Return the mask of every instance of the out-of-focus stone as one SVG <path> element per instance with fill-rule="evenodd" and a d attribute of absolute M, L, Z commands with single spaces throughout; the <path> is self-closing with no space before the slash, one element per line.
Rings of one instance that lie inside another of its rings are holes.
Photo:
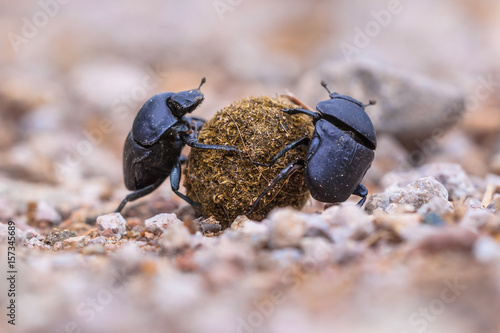
<path fill-rule="evenodd" d="M 111 229 L 114 234 L 118 234 L 122 236 L 126 233 L 126 221 L 120 213 L 112 213 L 110 214 L 104 215 L 97 217 L 97 226 L 99 230 L 103 231 L 107 229 Z"/>
<path fill-rule="evenodd" d="M 145 221 L 145 225 L 147 230 L 153 233 L 158 232 L 164 233 L 171 225 L 179 224 L 183 224 L 183 222 L 179 220 L 175 214 L 167 213 L 162 213 L 150 218 Z"/>
<path fill-rule="evenodd" d="M 375 244 L 383 239 L 391 243 L 399 243 L 403 241 L 407 241 L 416 242 L 428 235 L 429 229 L 431 227 L 426 226 L 422 226 L 422 220 L 421 215 L 417 213 L 407 214 L 400 214 L 390 215 L 376 212 L 374 223 L 376 227 L 376 232 L 371 235 L 365 242 L 369 245 Z"/>
<path fill-rule="evenodd" d="M 222 226 L 218 220 L 216 220 L 213 216 L 209 217 L 210 218 L 200 220 L 199 224 L 199 228 L 203 235 L 208 236 L 213 236 L 217 235 L 221 232 L 222 228 Z"/>
<path fill-rule="evenodd" d="M 231 223 L 230 229 L 235 231 L 239 231 L 244 229 L 247 222 L 252 221 L 245 216 L 245 215 L 241 215 L 237 217 L 236 217 L 232 224 Z"/>
<path fill-rule="evenodd" d="M 270 227 L 270 246 L 273 248 L 278 248 L 299 246 L 301 238 L 305 235 L 307 228 L 306 222 L 302 214 L 295 210 L 290 208 L 285 208 L 281 209 L 276 209 L 270 213 L 269 217 L 262 222 L 265 223 Z"/>
<path fill-rule="evenodd" d="M 116 234 L 112 229 L 108 228 L 108 229 L 103 230 L 101 234 L 105 237 L 108 238 L 114 237 Z"/>
<path fill-rule="evenodd" d="M 446 129 L 456 124 L 458 117 L 464 112 L 465 95 L 454 86 L 421 76 L 416 73 L 407 73 L 372 62 L 352 62 L 346 66 L 346 62 L 331 63 L 324 64 L 304 76 L 297 90 L 301 92 L 304 100 L 316 103 L 325 99 L 325 92 L 320 89 L 319 81 L 325 80 L 329 83 L 329 87 L 336 92 L 348 95 L 366 103 L 369 99 L 376 100 L 377 104 L 366 109 L 370 116 L 378 133 L 388 134 L 393 136 L 410 149 L 418 148 L 427 139 L 443 134 Z"/>
<path fill-rule="evenodd" d="M 45 237 L 39 233 L 36 229 L 29 229 L 25 231 L 25 236 L 27 240 L 29 240 L 33 238 L 37 238 L 39 240 L 43 240 Z"/>
<path fill-rule="evenodd" d="M 419 158 L 429 164 L 440 163 L 452 163 L 460 165 L 468 174 L 475 175 L 484 175 L 489 169 L 488 160 L 491 154 L 487 148 L 474 142 L 458 128 L 451 131 L 441 138 L 437 138 L 433 141 L 429 143 L 429 147 L 425 152 L 425 156 L 414 155 L 413 158 Z"/>
<path fill-rule="evenodd" d="M 90 244 L 86 246 L 81 250 L 81 252 L 82 254 L 87 255 L 100 255 L 105 254 L 105 249 L 103 245 L 101 244 Z"/>
<path fill-rule="evenodd" d="M 403 187 L 420 178 L 432 176 L 445 187 L 449 195 L 448 199 L 457 200 L 477 196 L 478 192 L 471 180 L 460 165 L 449 163 L 436 163 L 424 165 L 410 171 L 397 171 L 389 173 L 382 178 L 381 184 L 383 187 L 396 186 Z"/>
<path fill-rule="evenodd" d="M 493 200 L 488 204 L 487 208 L 495 211 L 499 211 L 500 209 L 500 196 L 493 197 Z"/>
<path fill-rule="evenodd" d="M 132 229 L 140 225 L 141 225 L 141 220 L 139 218 L 133 217 L 131 217 L 127 219 L 127 223 L 131 229 Z"/>
<path fill-rule="evenodd" d="M 307 229 L 305 237 L 322 237 L 329 241 L 333 241 L 330 233 L 330 227 L 329 222 L 327 222 L 325 217 L 325 213 L 329 216 L 326 212 L 329 211 L 331 212 L 337 206 L 333 206 L 323 211 L 322 215 L 316 214 L 310 214 L 306 220 L 307 224 Z M 331 214 L 332 216 L 335 214 Z"/>
<path fill-rule="evenodd" d="M 300 242 L 300 246 L 302 250 L 303 250 L 308 262 L 315 264 L 315 265 L 328 262 L 332 258 L 333 252 L 332 243 L 321 237 L 304 237 Z"/>
<path fill-rule="evenodd" d="M 448 200 L 448 193 L 445 187 L 433 177 L 425 177 L 419 179 L 402 189 L 396 186 L 387 188 L 385 192 L 371 196 L 366 206 L 365 210 L 370 213 L 379 208 L 385 211 L 389 210 L 394 211 L 396 207 L 394 206 L 409 205 L 418 211 L 423 206 L 423 212 L 428 213 L 433 207 L 435 208 L 441 206 L 445 208 L 439 208 L 439 211 L 446 212 L 451 212 L 453 208 L 452 204 Z M 425 206 L 424 205 L 430 203 L 433 200 L 432 204 Z"/>
<path fill-rule="evenodd" d="M 44 246 L 44 245 L 43 241 L 40 240 L 35 237 L 32 238 L 28 240 L 25 240 L 24 245 L 25 246 L 29 248 L 39 248 Z"/>
<path fill-rule="evenodd" d="M 322 213 L 322 217 L 330 226 L 330 233 L 334 241 L 341 243 L 348 239 L 361 240 L 365 238 L 374 231 L 374 226 L 370 217 L 359 207 L 353 204 L 346 204 L 341 206 L 334 206 L 327 209 Z"/>
<path fill-rule="evenodd" d="M 335 263 L 340 265 L 347 264 L 358 259 L 362 257 L 366 250 L 366 246 L 361 243 L 356 242 L 352 241 L 349 241 L 343 244 L 332 244 L 332 250 L 333 252 L 331 260 Z"/>
<path fill-rule="evenodd" d="M 263 264 L 267 267 L 271 268 L 272 267 L 287 268 L 296 263 L 300 261 L 303 257 L 302 251 L 300 249 L 296 248 L 287 247 L 287 248 L 276 249 L 270 253 L 268 257 L 263 260 Z"/>
<path fill-rule="evenodd" d="M 31 225 L 37 225 L 42 222 L 48 222 L 53 225 L 58 225 L 61 221 L 61 217 L 55 208 L 45 201 L 42 200 L 37 202 L 29 202 L 27 212 L 28 223 Z"/>
<path fill-rule="evenodd" d="M 408 152 L 396 139 L 391 136 L 382 134 L 377 136 L 377 146 L 375 158 L 369 171 L 365 177 L 375 183 L 379 183 L 383 176 L 389 172 L 400 169 L 403 166 L 408 164 Z"/>
<path fill-rule="evenodd" d="M 106 244 L 107 241 L 105 236 L 98 236 L 89 240 L 89 244 L 100 244 L 102 245 Z"/>
<path fill-rule="evenodd" d="M 425 215 L 429 213 L 435 213 L 439 216 L 445 215 L 453 212 L 453 204 L 448 201 L 443 199 L 443 198 L 438 197 L 434 197 L 428 202 L 424 204 L 419 208 L 418 207 L 417 212 L 420 214 Z"/>
<path fill-rule="evenodd" d="M 388 207 L 384 210 L 388 213 L 397 215 L 398 214 L 413 213 L 416 211 L 415 207 L 409 204 L 404 204 L 390 203 Z"/>
<path fill-rule="evenodd" d="M 78 236 L 74 237 L 71 237 L 64 240 L 63 241 L 63 245 L 65 246 L 69 246 L 72 248 L 80 248 L 84 246 L 85 246 L 88 241 L 88 237 L 84 236 Z"/>
<path fill-rule="evenodd" d="M 249 219 L 245 216 L 238 216 L 235 220 L 231 225 L 231 230 L 239 232 L 250 238 L 252 245 L 256 247 L 264 247 L 268 243 L 270 234 L 268 227 L 266 224 L 253 221 Z"/>
<path fill-rule="evenodd" d="M 0 197 L 0 221 L 5 221 L 12 220 L 16 214 L 13 204 L 10 200 L 4 197 Z"/>
<path fill-rule="evenodd" d="M 495 219 L 499 219 L 490 210 L 480 209 L 476 209 L 470 208 L 465 214 L 459 224 L 463 227 L 478 231 L 484 229 L 487 225 L 491 225 Z"/>
<path fill-rule="evenodd" d="M 68 238 L 77 236 L 76 235 L 76 234 L 66 229 L 62 231 L 56 228 L 55 228 L 50 231 L 50 233 L 44 238 L 44 243 L 50 245 L 54 245 L 59 242 L 61 242 Z"/>
<path fill-rule="evenodd" d="M 475 257 L 479 262 L 483 263 L 487 263 L 500 258 L 500 245 L 492 237 L 482 236 L 478 238 L 473 247 L 473 253 Z"/>
<path fill-rule="evenodd" d="M 486 106 L 484 107 L 478 108 L 466 114 L 464 118 L 463 125 L 464 130 L 473 135 L 477 137 L 484 137 L 488 135 L 497 135 L 500 131 L 500 115 L 497 107 L 493 106 Z"/>
<path fill-rule="evenodd" d="M 174 253 L 182 250 L 190 246 L 190 239 L 191 235 L 188 229 L 183 224 L 179 224 L 175 223 L 170 225 L 161 236 L 159 240 L 159 244 L 163 250 L 167 253 Z"/>
<path fill-rule="evenodd" d="M 474 244 L 478 238 L 478 234 L 466 228 L 458 227 L 446 227 L 444 228 L 435 229 L 436 231 L 422 240 L 418 245 L 417 248 L 424 251 L 434 253 L 444 251 L 461 251 L 468 252 L 472 251 Z"/>

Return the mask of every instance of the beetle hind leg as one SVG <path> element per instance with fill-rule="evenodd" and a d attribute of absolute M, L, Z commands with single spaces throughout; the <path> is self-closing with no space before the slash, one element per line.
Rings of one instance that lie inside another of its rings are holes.
<path fill-rule="evenodd" d="M 170 179 L 172 191 L 181 198 L 196 209 L 201 211 L 201 206 L 199 203 L 192 200 L 188 197 L 180 192 L 179 190 L 180 186 L 181 174 L 181 167 L 180 162 L 177 162 L 175 166 L 173 168 L 170 175 Z"/>
<path fill-rule="evenodd" d="M 115 211 L 115 212 L 120 213 L 123 209 L 125 207 L 126 203 L 134 201 L 140 198 L 149 194 L 155 190 L 163 183 L 164 179 L 162 179 L 162 180 L 143 188 L 129 194 L 124 198 L 118 207 Z"/>
<path fill-rule="evenodd" d="M 364 185 L 361 184 L 360 183 L 354 191 L 353 194 L 359 196 L 363 198 L 358 202 L 358 206 L 361 207 L 365 202 L 368 194 L 368 190 L 367 189 Z"/>
<path fill-rule="evenodd" d="M 299 159 L 292 162 L 285 167 L 269 184 L 259 195 L 253 204 L 251 210 L 246 213 L 247 216 L 251 214 L 256 211 L 260 203 L 266 194 L 279 182 L 283 179 L 287 179 L 291 174 L 297 170 L 304 168 L 304 160 Z"/>

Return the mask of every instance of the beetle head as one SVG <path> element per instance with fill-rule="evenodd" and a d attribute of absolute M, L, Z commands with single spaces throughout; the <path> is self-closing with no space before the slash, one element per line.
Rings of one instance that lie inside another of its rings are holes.
<path fill-rule="evenodd" d="M 201 86 L 206 82 L 206 78 L 202 78 L 200 85 L 197 89 L 189 90 L 176 93 L 172 94 L 166 101 L 167 105 L 171 111 L 173 115 L 177 117 L 183 117 L 186 113 L 190 113 L 200 105 L 204 98 L 204 96 L 200 90 Z"/>

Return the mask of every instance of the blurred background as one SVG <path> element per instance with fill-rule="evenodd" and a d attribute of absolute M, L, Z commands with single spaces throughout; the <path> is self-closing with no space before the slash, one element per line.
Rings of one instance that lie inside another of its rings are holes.
<path fill-rule="evenodd" d="M 150 96 L 163 91 L 179 91 L 197 87 L 202 76 L 206 76 L 205 101 L 193 114 L 207 118 L 234 100 L 253 95 L 273 95 L 291 92 L 312 107 L 327 96 L 319 84 L 320 79 L 328 80 L 332 89 L 367 102 L 371 97 L 380 103 L 368 111 L 375 123 L 380 143 L 376 161 L 366 179 L 372 190 L 377 187 L 383 174 L 407 164 L 413 165 L 429 161 L 458 161 L 469 173 L 479 176 L 500 172 L 499 115 L 500 4 L 493 0 L 350 1 L 320 0 L 314 1 L 214 0 L 158 1 L 75 1 L 62 0 L 12 1 L 0 0 L 0 8 L 0 145 L 0 209 L 5 217 L 12 214 L 11 206 L 22 210 L 27 200 L 45 199 L 60 208 L 94 204 L 97 199 L 111 200 L 115 204 L 126 192 L 123 186 L 121 160 L 122 146 L 137 111 Z M 371 88 L 366 86 L 367 76 L 376 81 Z M 159 193 L 170 193 L 169 186 L 163 186 Z M 444 111 L 452 109 L 453 119 Z M 437 135 L 434 128 L 444 130 Z"/>

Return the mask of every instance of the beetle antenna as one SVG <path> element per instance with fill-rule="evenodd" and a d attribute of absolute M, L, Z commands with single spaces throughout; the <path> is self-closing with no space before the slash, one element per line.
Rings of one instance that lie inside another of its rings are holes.
<path fill-rule="evenodd" d="M 376 103 L 376 101 L 374 100 L 369 100 L 369 103 L 363 106 L 365 107 L 369 106 L 377 104 Z"/>
<path fill-rule="evenodd" d="M 204 77 L 203 77 L 199 86 L 197 90 L 200 90 L 201 86 L 206 82 L 206 78 Z"/>
<path fill-rule="evenodd" d="M 321 83 L 322 86 L 326 89 L 329 94 L 330 96 L 331 94 L 331 93 L 329 89 L 328 90 L 326 81 L 322 80 Z"/>

